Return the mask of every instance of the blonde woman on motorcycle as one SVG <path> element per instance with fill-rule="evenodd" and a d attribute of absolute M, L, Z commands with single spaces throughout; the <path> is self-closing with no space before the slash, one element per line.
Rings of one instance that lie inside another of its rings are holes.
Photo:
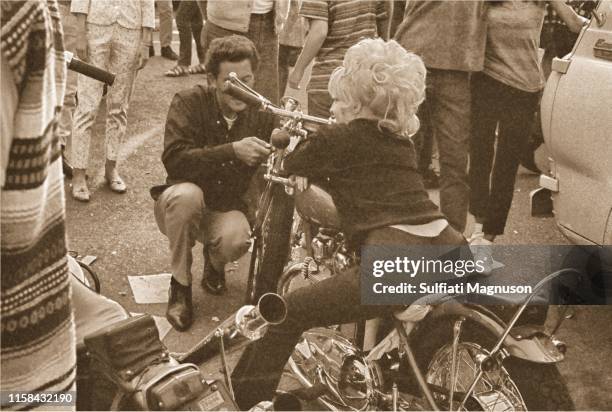
<path fill-rule="evenodd" d="M 333 102 L 331 110 L 337 121 L 335 125 L 325 126 L 295 149 L 283 162 L 286 173 L 303 176 L 320 185 L 331 194 L 342 222 L 342 230 L 351 238 L 352 244 L 358 248 L 364 245 L 462 245 L 467 243 L 462 235 L 453 229 L 434 203 L 430 201 L 417 168 L 415 151 L 410 137 L 420 128 L 416 110 L 424 99 L 426 69 L 420 57 L 407 51 L 394 41 L 385 42 L 381 39 L 366 39 L 351 47 L 346 53 L 343 64 L 333 72 L 328 86 Z M 278 384 L 284 367 L 302 333 L 310 328 L 344 323 L 384 316 L 399 309 L 391 306 L 361 306 L 359 267 L 354 267 L 309 287 L 298 289 L 287 296 L 288 314 L 285 322 L 271 327 L 262 339 L 252 344 L 245 350 L 232 375 L 238 405 L 245 410 L 263 400 L 271 399 Z"/>

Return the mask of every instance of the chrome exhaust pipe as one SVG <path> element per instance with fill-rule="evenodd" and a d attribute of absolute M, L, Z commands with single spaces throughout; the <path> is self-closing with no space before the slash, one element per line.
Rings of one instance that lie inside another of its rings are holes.
<path fill-rule="evenodd" d="M 281 324 L 287 316 L 287 308 L 285 300 L 279 295 L 274 293 L 266 293 L 260 297 L 257 305 L 245 305 L 221 323 L 212 331 L 190 350 L 178 358 L 179 362 L 183 363 L 187 362 L 199 364 L 211 358 L 219 353 L 219 339 L 223 339 L 225 349 L 244 341 L 243 336 L 250 340 L 256 340 L 262 337 L 270 324 Z"/>
<path fill-rule="evenodd" d="M 267 293 L 261 296 L 256 306 L 250 305 L 244 306 L 235 314 L 235 324 L 238 332 L 250 340 L 256 340 L 262 337 L 270 324 L 274 325 L 282 323 L 285 319 L 287 314 L 287 309 L 285 301 L 280 295 L 273 293 Z"/>

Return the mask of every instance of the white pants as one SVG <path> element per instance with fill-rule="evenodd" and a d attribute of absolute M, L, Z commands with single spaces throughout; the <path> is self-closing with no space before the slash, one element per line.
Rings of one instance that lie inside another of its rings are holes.
<path fill-rule="evenodd" d="M 107 98 L 106 129 L 106 140 L 105 149 L 106 159 L 114 161 L 118 160 L 119 151 L 124 138 L 127 125 L 127 115 L 133 82 L 138 67 L 142 30 L 127 29 L 117 24 L 103 26 L 87 23 L 88 51 L 89 63 L 114 73 L 116 77 L 113 86 L 108 88 Z M 75 168 L 86 169 L 88 165 L 91 134 L 103 93 L 103 83 L 79 74 L 78 83 L 78 105 L 75 111 L 71 160 Z"/>

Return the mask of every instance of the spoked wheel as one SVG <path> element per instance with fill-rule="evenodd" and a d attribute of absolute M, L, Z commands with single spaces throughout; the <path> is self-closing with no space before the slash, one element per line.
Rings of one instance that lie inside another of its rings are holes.
<path fill-rule="evenodd" d="M 78 264 L 82 268 L 85 275 L 85 283 L 89 288 L 93 290 L 99 294 L 101 291 L 101 285 L 99 279 L 97 275 L 90 266 L 79 260 L 77 260 Z"/>
<path fill-rule="evenodd" d="M 250 262 L 246 301 L 247 304 L 255 304 L 261 295 L 267 292 L 276 292 L 278 280 L 288 259 L 290 244 L 290 239 L 293 211 L 293 200 L 284 190 L 282 185 L 268 183 L 262 195 L 256 217 L 260 225 L 256 228 L 255 239 Z"/>
<path fill-rule="evenodd" d="M 479 372 L 480 358 L 489 355 L 489 350 L 496 344 L 496 339 L 491 333 L 480 326 L 468 320 L 463 325 L 455 355 L 455 363 L 453 369 L 453 329 L 454 319 L 438 319 L 432 322 L 425 322 L 410 338 L 415 355 L 428 383 L 437 390 L 432 391 L 440 407 L 449 408 L 451 392 L 453 393 L 452 410 L 457 410 L 470 386 Z M 502 364 L 487 369 L 476 383 L 473 391 L 460 410 L 505 411 L 548 410 L 573 410 L 574 406 L 563 380 L 555 364 L 538 364 L 508 356 Z M 455 383 L 453 392 L 451 390 L 453 379 Z"/>
<path fill-rule="evenodd" d="M 93 269 L 87 264 L 78 258 L 78 253 L 75 251 L 69 251 L 68 253 L 71 258 L 73 263 L 69 263 L 69 267 L 71 272 L 75 277 L 78 280 L 90 289 L 94 291 L 99 294 L 101 291 L 101 284 L 99 279 L 97 275 Z M 70 267 L 74 262 L 80 266 L 81 270 L 76 269 Z"/>
<path fill-rule="evenodd" d="M 505 411 L 525 411 L 527 408 L 516 385 L 505 368 L 501 367 L 493 371 L 484 373 L 477 383 L 470 397 L 465 403 L 462 410 Z M 486 356 L 490 353 L 478 344 L 470 342 L 465 342 L 458 345 L 455 360 L 455 385 L 453 401 L 453 410 L 459 406 L 464 397 L 478 373 L 479 369 L 476 359 L 480 356 Z M 453 349 L 451 344 L 447 344 L 438 350 L 431 361 L 426 374 L 426 379 L 429 383 L 445 389 L 450 393 L 453 379 L 452 372 L 452 355 Z M 450 402 L 447 398 L 446 405 Z"/>

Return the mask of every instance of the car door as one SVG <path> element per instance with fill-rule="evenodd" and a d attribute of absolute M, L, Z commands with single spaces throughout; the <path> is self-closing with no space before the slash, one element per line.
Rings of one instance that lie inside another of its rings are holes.
<path fill-rule="evenodd" d="M 598 19 L 592 18 L 587 28 L 583 30 L 573 51 L 563 59 L 555 59 L 552 72 L 546 87 L 542 104 L 542 119 L 546 142 L 554 160 L 553 175 L 558 191 L 552 190 L 556 220 L 565 232 L 569 231 L 594 243 L 603 244 L 607 225 L 611 225 L 612 197 L 612 0 L 601 1 L 596 11 Z"/>

